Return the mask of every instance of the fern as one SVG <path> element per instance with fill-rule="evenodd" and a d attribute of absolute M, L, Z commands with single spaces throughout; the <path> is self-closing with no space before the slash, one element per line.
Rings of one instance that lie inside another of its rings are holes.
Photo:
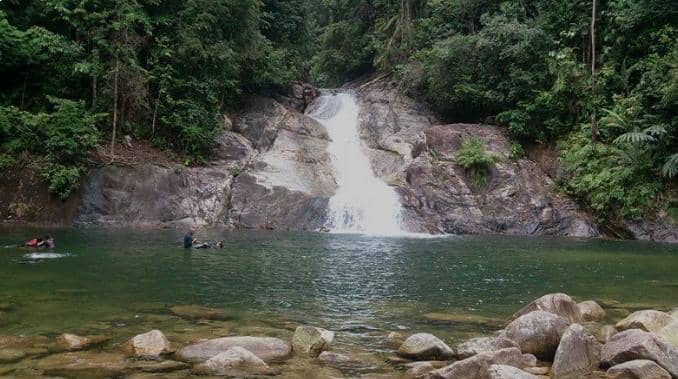
<path fill-rule="evenodd" d="M 656 138 L 651 135 L 646 133 L 643 131 L 631 131 L 633 132 L 628 132 L 621 135 L 614 140 L 613 143 L 618 145 L 624 143 L 639 144 L 652 142 L 656 142 Z"/>
<path fill-rule="evenodd" d="M 678 174 L 678 153 L 675 153 L 670 156 L 669 156 L 667 160 L 664 164 L 662 168 L 662 173 L 665 177 L 672 178 Z"/>

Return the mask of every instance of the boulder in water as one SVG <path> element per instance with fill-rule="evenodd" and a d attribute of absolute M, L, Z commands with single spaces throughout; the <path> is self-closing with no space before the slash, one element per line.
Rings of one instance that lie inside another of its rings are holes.
<path fill-rule="evenodd" d="M 592 300 L 588 300 L 577 304 L 579 310 L 582 317 L 582 321 L 600 321 L 606 318 L 606 313 L 600 305 L 596 302 Z"/>
<path fill-rule="evenodd" d="M 551 313 L 561 317 L 571 323 L 575 322 L 577 323 L 583 321 L 582 315 L 577 303 L 569 296 L 563 293 L 554 293 L 545 295 L 535 300 L 514 314 L 508 321 L 512 321 L 524 315 L 534 311 L 543 311 Z"/>
<path fill-rule="evenodd" d="M 271 369 L 264 361 L 248 350 L 239 346 L 235 346 L 225 351 L 221 352 L 202 363 L 195 366 L 192 373 L 203 375 L 213 375 L 237 377 L 246 377 L 252 375 L 263 375 L 271 373 Z"/>
<path fill-rule="evenodd" d="M 105 342 L 109 340 L 110 338 L 103 336 L 80 336 L 73 334 L 65 333 L 57 336 L 57 343 L 62 350 L 73 351 L 86 349 L 91 347 Z"/>
<path fill-rule="evenodd" d="M 183 318 L 192 319 L 220 320 L 224 320 L 228 319 L 227 313 L 221 309 L 214 308 L 197 305 L 178 305 L 170 308 L 172 313 Z"/>
<path fill-rule="evenodd" d="M 601 345 L 594 337 L 586 333 L 585 329 L 579 324 L 571 324 L 564 333 L 556 352 L 551 372 L 554 379 L 575 379 L 585 377 L 599 365 Z"/>
<path fill-rule="evenodd" d="M 168 340 L 162 332 L 158 330 L 152 330 L 150 331 L 136 336 L 127 341 L 123 346 L 123 351 L 130 355 L 143 356 L 157 356 L 169 353 L 173 351 Z"/>
<path fill-rule="evenodd" d="M 35 369 L 42 370 L 47 375 L 86 378 L 101 378 L 120 377 L 127 371 L 128 363 L 123 354 L 117 353 L 104 353 L 88 351 L 80 351 L 78 352 L 69 352 L 51 355 L 37 361 L 35 365 Z"/>
<path fill-rule="evenodd" d="M 26 357 L 26 353 L 22 350 L 9 348 L 0 349 L 0 364 L 4 364 L 11 363 L 19 361 L 25 357 Z"/>
<path fill-rule="evenodd" d="M 673 321 L 673 318 L 667 313 L 654 310 L 641 310 L 633 313 L 616 324 L 616 328 L 621 331 L 631 329 L 639 329 L 650 332 L 657 332 L 664 327 Z"/>
<path fill-rule="evenodd" d="M 607 370 L 606 375 L 608 379 L 671 379 L 671 375 L 664 369 L 651 360 L 633 360 L 620 364 L 616 365 Z"/>
<path fill-rule="evenodd" d="M 446 344 L 434 335 L 427 333 L 417 333 L 407 338 L 403 343 L 398 350 L 398 354 L 404 357 L 419 360 L 443 360 L 451 358 L 454 356 L 454 351 Z"/>
<path fill-rule="evenodd" d="M 477 337 L 479 338 L 474 338 L 459 344 L 456 348 L 457 357 L 461 359 L 467 358 L 480 353 L 490 352 L 506 348 L 519 347 L 517 343 L 505 337 Z"/>
<path fill-rule="evenodd" d="M 569 325 L 568 321 L 552 313 L 538 310 L 526 314 L 519 317 L 510 323 L 506 329 L 506 337 L 514 341 L 519 345 L 522 352 L 533 354 L 542 359 L 552 359 L 560 342 L 561 337 Z"/>
<path fill-rule="evenodd" d="M 489 377 L 489 369 L 491 365 L 507 365 L 522 369 L 528 367 L 532 367 L 536 365 L 536 358 L 530 354 L 522 354 L 518 348 L 508 348 L 486 353 L 481 353 L 471 357 L 454 363 L 450 365 L 430 372 L 428 377 L 436 379 L 479 378 L 483 379 Z"/>
<path fill-rule="evenodd" d="M 310 326 L 299 326 L 296 329 L 292 339 L 292 346 L 293 350 L 296 354 L 300 354 L 312 357 L 317 357 L 323 351 L 328 350 L 334 338 L 334 332 L 323 329 Z"/>
<path fill-rule="evenodd" d="M 205 361 L 220 353 L 237 346 L 248 350 L 261 359 L 267 362 L 281 360 L 289 356 L 291 352 L 291 346 L 284 341 L 277 338 L 264 337 L 236 336 L 213 339 L 187 346 L 179 350 L 175 355 L 182 361 L 197 363 Z"/>

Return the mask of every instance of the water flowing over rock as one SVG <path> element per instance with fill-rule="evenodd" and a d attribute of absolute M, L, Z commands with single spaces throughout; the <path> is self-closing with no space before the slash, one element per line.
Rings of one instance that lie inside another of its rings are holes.
<path fill-rule="evenodd" d="M 190 362 L 203 362 L 222 352 L 224 352 L 236 346 L 241 347 L 251 352 L 262 360 L 267 362 L 281 360 L 290 355 L 291 351 L 291 346 L 284 341 L 277 338 L 265 337 L 235 336 L 213 339 L 187 346 L 179 350 L 176 355 L 180 360 Z"/>
<path fill-rule="evenodd" d="M 458 378 L 481 379 L 485 379 L 490 377 L 489 370 L 491 365 L 509 365 L 520 369 L 536 365 L 536 358 L 530 354 L 522 354 L 518 348 L 509 348 L 491 352 L 478 354 L 474 356 L 454 363 L 448 366 L 430 372 L 430 378 L 441 379 L 454 379 Z"/>
<path fill-rule="evenodd" d="M 670 379 L 671 375 L 664 369 L 651 360 L 634 360 L 611 367 L 607 372 L 607 379 Z"/>
<path fill-rule="evenodd" d="M 601 345 L 596 340 L 593 336 L 587 334 L 584 328 L 578 324 L 571 324 L 563 335 L 556 351 L 551 372 L 554 379 L 575 379 L 584 377 L 599 366 Z"/>
<path fill-rule="evenodd" d="M 579 322 L 584 321 L 577 303 L 568 295 L 561 293 L 556 293 L 554 294 L 547 294 L 535 300 L 514 314 L 508 321 L 512 321 L 521 316 L 537 310 L 552 313 L 565 319 L 571 322 Z"/>
<path fill-rule="evenodd" d="M 655 362 L 670 373 L 674 378 L 678 376 L 678 348 L 648 332 L 643 331 L 639 329 L 630 329 L 614 335 L 609 340 L 603 347 L 601 354 L 601 362 L 604 367 L 608 367 L 635 360 L 650 360 Z"/>
<path fill-rule="evenodd" d="M 295 331 L 292 340 L 292 348 L 295 353 L 317 358 L 323 350 L 328 350 L 334 338 L 334 333 L 325 329 L 308 326 L 299 326 Z"/>
<path fill-rule="evenodd" d="M 417 333 L 407 338 L 403 343 L 398 350 L 398 354 L 404 357 L 420 360 L 441 360 L 448 359 L 454 356 L 454 351 L 446 344 L 438 338 L 431 334 L 425 333 Z"/>
<path fill-rule="evenodd" d="M 651 332 L 657 332 L 669 324 L 674 320 L 670 315 L 664 312 L 653 310 L 642 310 L 633 313 L 616 324 L 616 328 L 621 331 L 631 329 L 639 329 Z"/>
<path fill-rule="evenodd" d="M 173 351 L 169 341 L 161 331 L 157 330 L 151 330 L 149 332 L 137 335 L 126 342 L 123 346 L 123 351 L 130 355 L 143 356 L 157 356 L 169 353 Z"/>
<path fill-rule="evenodd" d="M 560 342 L 562 336 L 569 324 L 566 320 L 552 313 L 541 311 L 534 311 L 519 317 L 508 325 L 506 329 L 506 337 L 514 341 L 519 345 L 522 352 L 533 354 L 540 358 L 549 359 L 553 357 Z"/>

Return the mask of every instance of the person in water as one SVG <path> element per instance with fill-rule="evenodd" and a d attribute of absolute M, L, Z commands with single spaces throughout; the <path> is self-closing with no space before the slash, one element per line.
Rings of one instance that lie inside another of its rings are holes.
<path fill-rule="evenodd" d="M 26 247 L 30 247 L 34 248 L 41 247 L 44 243 L 43 239 L 41 238 L 33 238 L 33 239 L 26 241 L 25 244 Z"/>
<path fill-rule="evenodd" d="M 194 230 L 190 229 L 184 237 L 184 248 L 194 248 L 199 249 L 210 248 L 209 244 L 205 243 L 202 243 L 198 241 L 194 238 Z"/>
<path fill-rule="evenodd" d="M 55 247 L 55 242 L 54 238 L 50 235 L 48 235 L 44 241 L 44 246 L 49 249 L 54 249 Z"/>

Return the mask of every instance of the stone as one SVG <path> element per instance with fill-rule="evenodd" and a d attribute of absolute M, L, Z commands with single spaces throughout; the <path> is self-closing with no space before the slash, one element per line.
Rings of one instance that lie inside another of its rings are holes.
<path fill-rule="evenodd" d="M 678 318 L 674 317 L 673 321 L 656 332 L 658 336 L 675 345 L 678 346 Z"/>
<path fill-rule="evenodd" d="M 488 370 L 490 379 L 538 379 L 538 377 L 532 374 L 518 368 L 512 366 L 506 365 L 491 365 Z"/>
<path fill-rule="evenodd" d="M 197 305 L 178 305 L 170 308 L 171 312 L 176 315 L 183 318 L 190 319 L 220 320 L 224 320 L 228 319 L 228 315 L 224 310 Z"/>
<path fill-rule="evenodd" d="M 456 348 L 456 353 L 458 358 L 462 359 L 470 357 L 479 353 L 490 352 L 506 348 L 515 347 L 519 347 L 517 343 L 507 338 L 501 337 L 479 337 L 471 339 L 460 344 Z"/>
<path fill-rule="evenodd" d="M 430 372 L 428 378 L 441 379 L 455 379 L 460 378 L 477 379 L 485 379 L 489 378 L 489 367 L 496 364 L 507 365 L 522 369 L 522 368 L 533 367 L 536 365 L 536 357 L 530 354 L 522 354 L 518 348 L 509 348 L 487 353 L 481 353 L 466 359 L 454 363 L 450 365 Z"/>
<path fill-rule="evenodd" d="M 579 310 L 582 317 L 582 321 L 600 321 L 606 318 L 606 313 L 602 307 L 596 302 L 592 300 L 588 300 L 577 304 Z"/>
<path fill-rule="evenodd" d="M 584 327 L 579 324 L 571 324 L 564 333 L 562 337 L 554 358 L 551 374 L 554 379 L 575 379 L 584 377 L 599 366 L 601 345 L 594 337 L 586 333 Z"/>
<path fill-rule="evenodd" d="M 387 342 L 391 347 L 398 348 L 404 342 L 405 338 L 405 336 L 400 333 L 396 332 L 390 332 L 387 336 L 386 338 Z"/>
<path fill-rule="evenodd" d="M 17 362 L 26 357 L 26 353 L 22 350 L 9 348 L 0 349 L 0 364 L 4 364 Z"/>
<path fill-rule="evenodd" d="M 291 346 L 283 340 L 277 338 L 267 337 L 234 336 L 236 337 L 224 337 L 210 340 L 187 346 L 179 350 L 176 354 L 179 360 L 195 363 L 203 362 L 222 352 L 224 352 L 234 347 L 241 347 L 248 350 L 261 359 L 267 362 L 282 360 L 291 354 Z"/>
<path fill-rule="evenodd" d="M 297 354 L 313 357 L 318 357 L 322 351 L 328 350 L 334 338 L 334 332 L 320 328 L 309 326 L 299 326 L 296 329 L 292 339 L 292 349 Z"/>
<path fill-rule="evenodd" d="M 678 308 L 674 308 L 673 310 L 669 312 L 670 315 L 675 318 L 678 318 Z"/>
<path fill-rule="evenodd" d="M 103 343 L 109 340 L 110 338 L 103 336 L 87 336 L 85 337 L 67 333 L 63 333 L 57 337 L 56 341 L 60 348 L 67 351 L 73 351 L 86 349 Z"/>
<path fill-rule="evenodd" d="M 577 303 L 569 296 L 563 293 L 554 293 L 545 295 L 533 301 L 514 314 L 509 320 L 510 322 L 524 315 L 534 311 L 543 311 L 551 313 L 561 317 L 571 323 L 578 323 L 584 321 Z"/>
<path fill-rule="evenodd" d="M 188 369 L 191 366 L 186 363 L 170 360 L 156 361 L 152 360 L 150 361 L 142 360 L 133 363 L 129 366 L 132 370 L 145 372 L 150 373 L 164 373 Z"/>
<path fill-rule="evenodd" d="M 673 318 L 667 313 L 654 310 L 640 310 L 633 313 L 616 324 L 616 328 L 620 331 L 631 329 L 639 329 L 650 332 L 656 332 L 666 326 L 673 321 Z"/>
<path fill-rule="evenodd" d="M 241 377 L 254 374 L 263 375 L 271 373 L 271 369 L 264 361 L 248 350 L 241 347 L 235 346 L 212 357 L 204 362 L 197 365 L 193 368 L 193 373 L 203 375 L 212 375 Z"/>
<path fill-rule="evenodd" d="M 141 356 L 157 356 L 170 353 L 173 351 L 169 341 L 161 331 L 157 330 L 152 330 L 150 331 L 136 336 L 127 341 L 122 347 L 125 352 L 130 355 Z"/>
<path fill-rule="evenodd" d="M 635 360 L 651 360 L 655 362 L 670 373 L 674 377 L 678 377 L 678 349 L 662 339 L 657 337 L 653 334 L 639 329 L 629 329 L 616 334 L 609 339 L 607 343 L 603 346 L 601 353 L 601 367 L 610 367 L 630 361 Z"/>
<path fill-rule="evenodd" d="M 425 378 L 427 374 L 436 369 L 434 365 L 427 361 L 422 361 L 420 362 L 414 362 L 414 364 L 410 366 L 407 370 L 403 375 L 403 379 L 414 379 Z"/>
<path fill-rule="evenodd" d="M 599 340 L 602 344 L 603 343 L 608 341 L 610 337 L 611 337 L 618 332 L 617 331 L 615 327 L 611 325 L 605 325 L 601 328 L 600 332 L 600 336 Z"/>
<path fill-rule="evenodd" d="M 548 375 L 550 371 L 550 367 L 546 366 L 535 366 L 533 367 L 527 367 L 523 368 L 523 370 L 534 375 L 542 376 L 546 376 Z"/>
<path fill-rule="evenodd" d="M 35 364 L 35 368 L 43 371 L 47 375 L 86 378 L 106 378 L 122 376 L 127 370 L 128 363 L 123 355 L 119 353 L 104 353 L 88 351 L 79 351 L 77 352 L 68 352 L 51 355 L 39 360 Z"/>
<path fill-rule="evenodd" d="M 606 374 L 608 379 L 671 379 L 671 375 L 664 369 L 651 360 L 633 360 L 620 364 L 616 365 L 608 369 Z"/>
<path fill-rule="evenodd" d="M 534 311 L 521 316 L 510 323 L 506 329 L 506 337 L 516 342 L 519 346 L 522 352 L 533 354 L 542 359 L 550 360 L 553 357 L 560 342 L 561 337 L 569 325 L 568 321 L 552 313 L 541 311 Z"/>
<path fill-rule="evenodd" d="M 417 333 L 407 338 L 403 343 L 398 350 L 398 354 L 404 357 L 419 360 L 443 360 L 448 359 L 454 356 L 454 351 L 445 343 L 434 335 L 427 333 Z"/>

